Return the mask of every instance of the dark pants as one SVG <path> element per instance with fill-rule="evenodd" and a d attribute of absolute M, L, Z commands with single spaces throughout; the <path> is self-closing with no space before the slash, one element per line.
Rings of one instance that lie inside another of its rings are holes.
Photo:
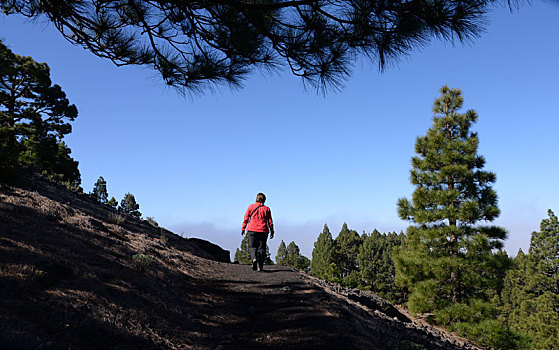
<path fill-rule="evenodd" d="M 249 246 L 251 258 L 254 262 L 255 258 L 260 266 L 262 267 L 266 258 L 266 244 L 268 236 L 268 233 L 262 232 L 257 232 L 249 231 L 247 232 L 249 240 Z"/>

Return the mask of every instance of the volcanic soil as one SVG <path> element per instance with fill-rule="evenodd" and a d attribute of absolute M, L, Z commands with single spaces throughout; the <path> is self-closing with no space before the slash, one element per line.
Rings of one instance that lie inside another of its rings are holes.
<path fill-rule="evenodd" d="M 273 265 L 260 272 L 252 271 L 250 266 L 227 262 L 227 252 L 207 242 L 184 238 L 142 220 L 117 215 L 112 209 L 96 202 L 87 195 L 75 193 L 36 176 L 25 188 L 2 186 L 0 190 L 0 349 L 271 349 L 476 349 L 474 345 L 412 317 L 402 309 L 391 305 L 372 293 L 340 288 L 288 267 Z"/>

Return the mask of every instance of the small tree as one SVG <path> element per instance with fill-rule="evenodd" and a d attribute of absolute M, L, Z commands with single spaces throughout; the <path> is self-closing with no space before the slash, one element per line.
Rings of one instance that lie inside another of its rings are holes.
<path fill-rule="evenodd" d="M 332 236 L 327 225 L 325 223 L 322 233 L 320 233 L 314 245 L 312 253 L 312 258 L 310 266 L 311 272 L 314 276 L 327 280 L 329 280 L 331 276 L 331 265 L 334 261 L 335 248 Z"/>
<path fill-rule="evenodd" d="M 276 263 L 281 265 L 285 265 L 287 252 L 287 248 L 285 242 L 282 240 L 278 248 L 278 250 L 275 259 Z"/>
<path fill-rule="evenodd" d="M 115 209 L 116 209 L 118 205 L 118 201 L 113 197 L 110 197 L 112 198 L 108 200 L 106 204 Z"/>
<path fill-rule="evenodd" d="M 92 194 L 99 202 L 107 204 L 108 200 L 108 194 L 107 189 L 106 182 L 102 176 L 101 175 L 95 184 L 93 189 Z"/>
<path fill-rule="evenodd" d="M 123 199 L 120 204 L 119 210 L 123 212 L 131 215 L 135 217 L 141 217 L 141 214 L 139 210 L 139 205 L 136 201 L 134 196 L 130 193 L 126 193 Z"/>

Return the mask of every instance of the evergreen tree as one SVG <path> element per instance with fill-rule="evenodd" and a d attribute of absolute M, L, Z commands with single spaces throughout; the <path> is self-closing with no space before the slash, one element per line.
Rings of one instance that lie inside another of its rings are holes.
<path fill-rule="evenodd" d="M 274 265 L 274 263 L 272 259 L 271 260 L 271 255 L 270 250 L 268 244 L 266 244 L 266 256 L 264 262 L 265 265 Z"/>
<path fill-rule="evenodd" d="M 119 210 L 123 212 L 139 218 L 141 214 L 139 210 L 139 205 L 136 201 L 134 196 L 130 193 L 126 193 L 123 199 L 120 204 Z"/>
<path fill-rule="evenodd" d="M 93 189 L 92 194 L 100 203 L 105 203 L 105 205 L 108 201 L 108 194 L 107 189 L 106 182 L 102 176 L 101 175 L 95 184 Z"/>
<path fill-rule="evenodd" d="M 376 61 L 382 68 L 388 62 L 428 43 L 432 38 L 466 41 L 477 36 L 482 28 L 482 17 L 497 0 L 456 1 L 452 0 L 410 1 L 232 1 L 228 0 L 196 1 L 171 0 L 141 1 L 106 0 L 102 1 L 12 1 L 0 1 L 1 12 L 10 15 L 15 13 L 32 19 L 48 18 L 67 40 L 119 65 L 141 65 L 156 69 L 167 84 L 190 89 L 199 89 L 202 84 L 225 83 L 237 87 L 246 76 L 257 68 L 274 68 L 281 64 L 290 68 L 291 72 L 317 88 L 328 86 L 339 87 L 350 73 L 354 60 L 363 55 Z"/>
<path fill-rule="evenodd" d="M 112 198 L 108 200 L 106 204 L 115 209 L 116 209 L 118 205 L 118 201 L 113 197 L 110 197 Z"/>
<path fill-rule="evenodd" d="M 395 270 L 391 255 L 394 248 L 402 244 L 403 236 L 395 233 L 386 234 L 382 234 L 375 229 L 369 236 L 362 236 L 363 243 L 360 247 L 359 252 L 358 259 L 360 270 L 360 285 L 373 291 L 382 297 L 387 299 L 395 303 L 402 303 L 405 298 L 405 290 L 396 286 L 394 280 Z"/>
<path fill-rule="evenodd" d="M 17 55 L 10 50 L 0 40 L 0 134 L 1 138 L 0 145 L 0 170 L 4 173 L 13 173 L 21 163 L 58 178 L 76 189 L 81 181 L 77 162 L 70 157 L 70 149 L 62 142 L 62 138 L 72 130 L 69 123 L 77 117 L 77 108 L 69 103 L 66 95 L 58 85 L 52 85 L 50 78 L 50 69 L 46 63 L 38 63 L 31 58 Z"/>
<path fill-rule="evenodd" d="M 442 86 L 440 98 L 436 99 L 433 108 L 433 125 L 424 137 L 418 137 L 415 149 L 417 156 L 412 158 L 411 182 L 416 186 L 411 202 L 405 198 L 398 201 L 398 212 L 400 217 L 416 224 L 408 228 L 405 245 L 398 248 L 395 255 L 396 277 L 397 284 L 410 289 L 408 305 L 412 312 L 434 312 L 438 322 L 458 324 L 462 322 L 473 324 L 495 316 L 495 312 L 490 306 L 489 300 L 497 294 L 501 285 L 500 277 L 507 268 L 508 257 L 492 253 L 501 248 L 507 233 L 501 227 L 476 225 L 480 221 L 493 221 L 499 214 L 496 192 L 491 188 L 496 178 L 493 173 L 483 170 L 485 159 L 477 154 L 479 140 L 476 133 L 470 131 L 471 126 L 477 119 L 477 112 L 470 110 L 459 114 L 463 104 L 462 91 Z M 475 309 L 480 310 L 484 308 L 491 311 L 471 313 Z"/>
<path fill-rule="evenodd" d="M 340 232 L 336 239 L 334 240 L 335 248 L 335 262 L 340 270 L 342 279 L 344 279 L 354 272 L 358 272 L 358 262 L 357 257 L 359 253 L 359 248 L 362 243 L 361 237 L 359 235 L 355 230 L 348 229 L 347 224 L 344 223 Z"/>
<path fill-rule="evenodd" d="M 327 225 L 325 223 L 322 234 L 320 233 L 314 245 L 310 269 L 312 274 L 317 277 L 328 280 L 332 277 L 330 273 L 331 271 L 331 265 L 334 261 L 335 248 L 332 236 Z"/>
<path fill-rule="evenodd" d="M 300 255 L 300 250 L 299 248 L 294 241 L 293 241 L 288 244 L 286 250 L 285 265 L 295 267 L 301 254 Z"/>
<path fill-rule="evenodd" d="M 282 240 L 278 248 L 278 250 L 276 256 L 276 260 L 275 258 L 276 263 L 281 265 L 285 265 L 287 252 L 287 248 L 285 242 Z"/>
<path fill-rule="evenodd" d="M 250 255 L 249 239 L 248 234 L 245 234 L 242 239 L 240 245 L 240 249 L 237 247 L 234 258 L 234 261 L 237 261 L 242 264 L 252 264 L 251 253 Z M 270 256 L 269 247 L 270 246 L 266 245 L 266 257 L 264 263 L 266 265 L 272 265 L 274 264 Z"/>
<path fill-rule="evenodd" d="M 559 260 L 559 221 L 553 212 L 548 210 L 549 219 L 542 220 L 539 232 L 533 232 L 529 252 L 526 256 L 521 249 L 514 260 L 514 267 L 508 271 L 505 280 L 505 284 L 502 295 L 503 309 L 508 321 L 509 327 L 528 336 L 529 341 L 524 347 L 534 349 L 555 349 L 559 336 L 559 280 L 558 276 Z"/>
<path fill-rule="evenodd" d="M 235 254 L 234 260 L 237 261 L 242 264 L 251 264 L 252 260 L 250 254 L 249 241 L 248 234 L 245 234 L 241 240 L 240 249 L 238 247 Z"/>

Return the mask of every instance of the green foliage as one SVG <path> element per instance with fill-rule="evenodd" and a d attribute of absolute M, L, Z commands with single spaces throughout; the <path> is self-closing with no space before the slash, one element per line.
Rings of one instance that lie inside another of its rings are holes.
<path fill-rule="evenodd" d="M 142 216 L 139 210 L 139 205 L 136 201 L 134 196 L 130 193 L 126 193 L 123 199 L 120 204 L 119 209 L 121 212 L 126 213 L 138 218 Z"/>
<path fill-rule="evenodd" d="M 311 273 L 315 276 L 330 281 L 333 276 L 331 273 L 331 266 L 334 262 L 335 247 L 331 234 L 327 225 L 325 223 L 322 234 L 320 233 L 314 246 L 310 268 L 311 268 Z"/>
<path fill-rule="evenodd" d="M 326 224 L 314 245 L 313 258 L 310 264 L 312 274 L 318 277 L 334 283 L 339 283 L 346 287 L 359 288 L 370 290 L 395 303 L 402 303 L 406 297 L 405 288 L 396 287 L 394 277 L 394 264 L 391 258 L 394 248 L 400 246 L 403 241 L 403 234 L 399 235 L 395 233 L 383 234 L 375 230 L 370 235 L 364 234 L 360 237 L 355 230 L 351 231 L 345 222 L 338 236 L 334 241 Z"/>
<path fill-rule="evenodd" d="M 108 200 L 106 204 L 115 209 L 116 209 L 118 205 L 118 201 L 113 197 L 110 197 L 112 198 Z"/>
<path fill-rule="evenodd" d="M 466 41 L 477 36 L 482 28 L 482 17 L 496 0 L 460 1 L 443 0 L 411 2 L 407 1 L 297 1 L 184 1 L 180 0 L 132 1 L 109 0 L 94 2 L 72 1 L 0 1 L 0 10 L 7 15 L 16 13 L 33 19 L 48 18 L 67 40 L 89 50 L 97 56 L 108 59 L 120 65 L 141 65 L 156 69 L 166 84 L 188 89 L 199 89 L 201 85 L 221 83 L 239 86 L 249 73 L 258 68 L 274 69 L 280 65 L 291 68 L 292 73 L 318 89 L 341 86 L 350 73 L 354 61 L 363 55 L 375 61 L 381 67 L 416 48 L 421 48 L 435 38 L 452 41 Z"/>
<path fill-rule="evenodd" d="M 0 169 L 2 174 L 14 173 L 21 166 L 31 167 L 38 172 L 43 172 L 61 179 L 60 182 L 67 183 L 69 187 L 78 188 L 81 180 L 77 161 L 73 160 L 70 155 L 71 151 L 61 139 L 72 131 L 69 123 L 77 117 L 77 108 L 67 100 L 66 95 L 58 85 L 52 85 L 50 78 L 50 70 L 47 64 L 34 61 L 31 57 L 24 57 L 15 54 L 0 41 L 0 159 Z"/>
<path fill-rule="evenodd" d="M 133 268 L 141 272 L 146 272 L 148 268 L 151 264 L 153 262 L 153 258 L 151 256 L 143 254 L 137 254 L 132 256 L 133 262 Z"/>
<path fill-rule="evenodd" d="M 559 338 L 559 286 L 558 271 L 559 249 L 559 225 L 558 220 L 552 210 L 548 211 L 549 218 L 542 220 L 539 232 L 532 232 L 529 254 L 524 254 L 521 249 L 515 258 L 513 267 L 507 272 L 504 282 L 504 287 L 501 299 L 503 304 L 502 308 L 511 329 L 526 335 L 530 342 L 524 347 L 536 349 L 554 349 Z"/>
<path fill-rule="evenodd" d="M 240 246 L 240 250 L 238 247 L 235 253 L 234 260 L 235 261 L 237 261 L 242 264 L 251 264 L 252 262 L 251 256 L 250 254 L 249 241 L 248 234 L 245 234 L 242 239 Z"/>
<path fill-rule="evenodd" d="M 405 244 L 396 250 L 394 256 L 397 284 L 410 290 L 408 305 L 410 311 L 434 313 L 438 322 L 450 325 L 467 323 L 470 337 L 476 338 L 478 325 L 495 318 L 495 314 L 482 308 L 501 292 L 503 277 L 510 263 L 508 256 L 500 251 L 506 236 L 505 230 L 495 226 L 476 225 L 479 221 L 492 222 L 499 214 L 496 192 L 491 188 L 497 177 L 493 173 L 483 170 L 485 159 L 477 153 L 479 138 L 469 129 L 477 121 L 478 115 L 473 109 L 459 114 L 463 104 L 462 91 L 442 86 L 440 97 L 435 100 L 433 107 L 433 124 L 425 136 L 417 138 L 410 176 L 412 184 L 416 186 L 411 201 L 405 198 L 398 200 L 398 212 L 400 217 L 416 224 L 408 228 Z M 495 336 L 499 338 L 502 333 L 498 331 Z M 497 339 L 484 341 L 488 344 Z"/>
<path fill-rule="evenodd" d="M 308 272 L 310 271 L 310 260 L 304 256 L 300 254 L 300 250 L 294 241 L 290 242 L 287 248 L 285 244 L 282 240 L 278 249 L 278 253 L 276 256 L 276 261 L 277 263 L 285 266 L 289 266 Z"/>
<path fill-rule="evenodd" d="M 362 236 L 363 243 L 359 248 L 358 262 L 359 270 L 359 286 L 368 288 L 382 297 L 395 303 L 403 303 L 405 299 L 405 289 L 396 286 L 394 278 L 395 272 L 394 264 L 391 257 L 394 248 L 401 245 L 404 238 L 404 233 L 399 235 L 395 233 L 382 234 L 375 229 L 371 234 Z"/>
<path fill-rule="evenodd" d="M 101 175 L 95 184 L 93 189 L 92 194 L 100 203 L 107 203 L 108 201 L 107 183 L 106 182 L 102 176 Z"/>
<path fill-rule="evenodd" d="M 278 250 L 275 259 L 276 263 L 281 265 L 285 265 L 284 263 L 285 261 L 287 252 L 287 248 L 285 242 L 282 240 L 278 248 Z"/>
<path fill-rule="evenodd" d="M 460 336 L 467 337 L 476 341 L 477 344 L 488 349 L 517 349 L 523 347 L 526 343 L 526 339 L 520 334 L 511 331 L 503 321 L 498 319 L 484 319 L 477 322 L 459 322 L 451 326 L 450 329 Z"/>
<path fill-rule="evenodd" d="M 361 237 L 359 235 L 355 230 L 349 230 L 346 223 L 344 223 L 340 232 L 334 241 L 335 249 L 334 261 L 340 270 L 341 278 L 344 279 L 352 273 L 358 271 L 358 263 L 357 259 L 359 252 L 359 248 L 362 243 Z"/>

